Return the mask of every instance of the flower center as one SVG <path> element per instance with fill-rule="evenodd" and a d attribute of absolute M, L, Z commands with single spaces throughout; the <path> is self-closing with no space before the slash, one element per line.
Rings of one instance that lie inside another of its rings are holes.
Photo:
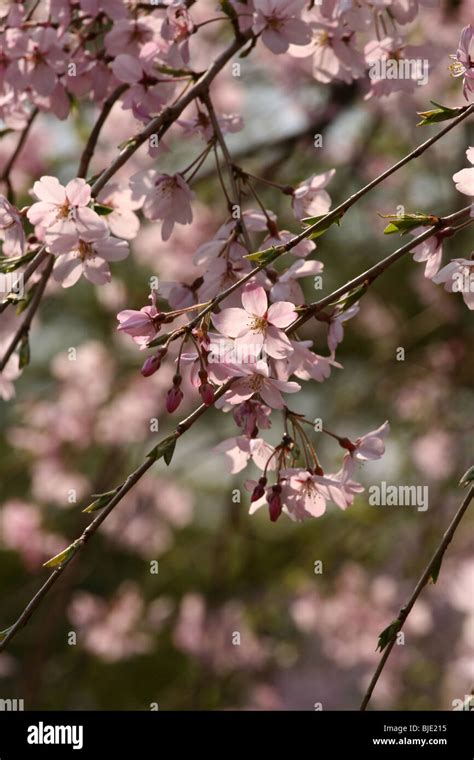
<path fill-rule="evenodd" d="M 264 317 L 254 316 L 253 320 L 250 327 L 251 331 L 255 333 L 265 333 L 267 326 L 267 321 Z"/>
<path fill-rule="evenodd" d="M 78 252 L 79 258 L 83 261 L 88 258 L 93 257 L 95 253 L 91 243 L 88 243 L 82 240 L 79 240 L 78 247 Z"/>
<path fill-rule="evenodd" d="M 264 379 L 262 375 L 256 374 L 250 379 L 250 387 L 254 390 L 252 391 L 257 392 L 262 388 Z"/>

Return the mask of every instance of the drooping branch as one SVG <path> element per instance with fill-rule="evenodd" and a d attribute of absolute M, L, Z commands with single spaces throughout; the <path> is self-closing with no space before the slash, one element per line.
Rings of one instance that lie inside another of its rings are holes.
<path fill-rule="evenodd" d="M 441 562 L 448 546 L 452 540 L 455 533 L 474 496 L 474 486 L 471 486 L 428 564 L 417 583 L 406 605 L 401 609 L 397 618 L 390 626 L 391 636 L 383 651 L 380 661 L 367 689 L 360 707 L 360 711 L 365 711 L 372 696 L 373 692 L 386 664 L 397 639 L 397 633 L 401 630 L 423 589 L 432 577 L 437 578 Z"/>
<path fill-rule="evenodd" d="M 0 641 L 0 652 L 4 650 L 21 629 L 25 627 L 31 617 L 56 581 L 62 574 L 68 565 L 83 548 L 87 542 L 97 531 L 100 526 L 108 516 L 150 468 L 155 462 L 157 458 L 153 453 L 165 444 L 171 446 L 203 416 L 212 407 L 202 404 L 177 425 L 173 433 L 158 443 L 139 467 L 129 475 L 97 517 L 90 523 L 78 539 L 71 546 L 75 547 L 71 560 L 65 562 L 53 571 L 41 588 L 25 608 L 15 623 L 3 633 L 3 637 Z M 411 241 L 408 248 L 404 246 L 405 252 L 419 244 L 437 231 L 438 227 L 430 229 Z M 214 402 L 221 398 L 234 382 L 234 377 L 222 385 L 215 394 Z M 382 271 L 386 271 L 390 265 L 399 259 L 400 254 L 396 258 L 392 258 L 391 264 L 386 264 Z M 335 292 L 328 297 L 330 303 L 335 300 Z M 295 328 L 291 325 L 285 331 L 288 335 Z M 450 539 L 441 545 L 447 546 Z M 372 268 L 375 269 L 380 265 L 376 265 Z M 453 535 L 458 522 L 452 532 Z M 365 275 L 370 274 L 370 269 Z M 462 212 L 457 212 L 458 216 Z"/>

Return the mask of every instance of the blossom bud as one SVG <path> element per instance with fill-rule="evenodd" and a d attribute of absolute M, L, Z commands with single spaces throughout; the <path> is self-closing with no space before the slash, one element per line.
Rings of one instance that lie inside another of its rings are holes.
<path fill-rule="evenodd" d="M 169 413 L 173 413 L 179 406 L 183 398 L 183 393 L 178 385 L 174 385 L 167 393 L 166 402 L 166 408 Z"/>
<path fill-rule="evenodd" d="M 203 403 L 207 406 L 211 406 L 214 401 L 214 389 L 212 385 L 208 382 L 203 382 L 199 387 L 199 392 L 201 396 Z"/>
<path fill-rule="evenodd" d="M 141 369 L 141 373 L 144 377 L 148 377 L 152 375 L 160 368 L 161 362 L 161 355 L 154 355 L 156 356 L 151 356 L 146 359 Z"/>
<path fill-rule="evenodd" d="M 273 523 L 278 519 L 282 511 L 281 494 L 281 485 L 276 485 L 272 487 L 272 491 L 271 495 L 268 500 L 269 506 L 269 511 L 270 519 Z"/>
<path fill-rule="evenodd" d="M 251 500 L 252 503 L 260 499 L 265 493 L 265 486 L 268 480 L 264 477 L 261 477 L 259 480 L 252 493 Z"/>

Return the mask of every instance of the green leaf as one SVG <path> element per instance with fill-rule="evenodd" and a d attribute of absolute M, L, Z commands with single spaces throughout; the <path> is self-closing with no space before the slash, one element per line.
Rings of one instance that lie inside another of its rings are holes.
<path fill-rule="evenodd" d="M 432 226 L 439 222 L 439 218 L 432 215 L 417 212 L 412 214 L 397 215 L 389 214 L 379 214 L 379 217 L 392 220 L 384 230 L 384 234 L 397 234 L 404 235 L 408 233 L 409 231 L 421 226 Z"/>
<path fill-rule="evenodd" d="M 135 137 L 131 137 L 122 142 L 118 145 L 118 149 L 121 151 L 135 144 L 136 140 L 136 138 Z"/>
<path fill-rule="evenodd" d="M 471 466 L 464 474 L 459 482 L 460 486 L 465 488 L 469 486 L 474 480 L 474 466 Z"/>
<path fill-rule="evenodd" d="M 111 207 L 101 203 L 95 202 L 93 205 L 93 209 L 97 214 L 102 216 L 107 215 L 113 212 L 114 211 L 113 207 Z"/>
<path fill-rule="evenodd" d="M 43 564 L 44 567 L 53 568 L 58 568 L 64 565 L 70 561 L 76 552 L 79 547 L 79 542 L 75 541 L 63 551 L 53 557 Z"/>
<path fill-rule="evenodd" d="M 279 254 L 276 248 L 273 245 L 272 247 L 246 255 L 243 257 L 260 265 L 266 265 L 272 262 Z"/>
<path fill-rule="evenodd" d="M 461 114 L 465 109 L 465 107 L 452 108 L 446 107 L 434 101 L 429 101 L 436 107 L 434 109 L 423 112 L 417 112 L 417 115 L 421 117 L 421 121 L 417 123 L 417 126 L 424 126 L 452 119 Z"/>
<path fill-rule="evenodd" d="M 13 132 L 15 131 L 11 128 L 5 128 L 0 130 L 0 139 Z"/>
<path fill-rule="evenodd" d="M 163 455 L 164 460 L 167 466 L 169 466 L 173 457 L 176 445 L 176 437 L 169 446 L 168 446 Z"/>
<path fill-rule="evenodd" d="M 98 494 L 93 494 L 94 501 L 86 507 L 83 511 L 83 513 L 91 513 L 99 510 L 107 506 L 111 500 L 117 493 L 119 491 L 123 484 L 122 484 L 116 488 L 106 492 Z"/>
<path fill-rule="evenodd" d="M 369 285 L 365 283 L 355 289 L 346 297 L 337 302 L 336 306 L 340 307 L 340 313 L 347 311 L 350 307 L 354 304 L 367 292 Z"/>
<path fill-rule="evenodd" d="M 0 258 L 0 273 L 9 273 L 14 271 L 24 265 L 28 263 L 34 258 L 38 251 L 34 250 L 20 257 Z"/>
<path fill-rule="evenodd" d="M 10 627 L 1 631 L 0 632 L 0 642 L 2 642 L 9 634 L 12 630 L 13 630 L 14 626 L 10 626 Z"/>
<path fill-rule="evenodd" d="M 318 225 L 318 227 L 310 234 L 309 239 L 316 239 L 321 236 L 334 224 L 340 226 L 343 212 L 339 212 L 339 214 L 332 216 L 329 214 L 313 217 L 308 217 L 301 220 L 306 226 Z"/>
<path fill-rule="evenodd" d="M 394 639 L 400 628 L 400 622 L 397 618 L 386 628 L 379 634 L 378 644 L 376 650 L 380 650 L 381 653 L 389 643 Z"/>
<path fill-rule="evenodd" d="M 157 69 L 161 73 L 167 74 L 171 76 L 178 77 L 193 77 L 196 75 L 188 69 L 181 69 L 175 68 L 162 64 L 155 64 L 154 68 Z"/>
<path fill-rule="evenodd" d="M 161 457 L 165 457 L 166 462 L 168 465 L 171 460 L 176 442 L 176 434 L 171 434 L 160 442 L 147 454 L 147 458 L 151 458 L 155 461 L 159 460 Z M 166 453 L 169 461 L 168 462 L 165 455 Z M 171 453 L 167 452 L 171 449 Z"/>
<path fill-rule="evenodd" d="M 27 366 L 30 362 L 30 349 L 28 336 L 24 336 L 21 341 L 19 353 L 19 369 L 22 369 Z"/>

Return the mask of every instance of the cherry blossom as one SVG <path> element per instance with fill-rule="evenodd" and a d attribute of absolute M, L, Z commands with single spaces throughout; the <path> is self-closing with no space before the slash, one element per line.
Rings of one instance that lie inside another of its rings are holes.
<path fill-rule="evenodd" d="M 71 235 L 91 234 L 97 236 L 103 236 L 107 231 L 106 223 L 99 215 L 90 208 L 91 194 L 90 186 L 84 180 L 79 178 L 70 181 L 65 187 L 61 185 L 57 178 L 50 176 L 45 176 L 33 184 L 33 193 L 38 200 L 27 210 L 27 216 L 30 222 L 45 229 L 48 239 L 52 240 L 64 234 Z"/>
<path fill-rule="evenodd" d="M 455 62 L 450 66 L 453 76 L 457 77 L 463 76 L 463 92 L 466 100 L 470 100 L 474 92 L 474 26 L 470 24 L 462 29 L 460 39 L 459 46 L 456 54 L 450 56 Z"/>
<path fill-rule="evenodd" d="M 223 402 L 227 402 L 232 405 L 241 403 L 258 393 L 265 404 L 274 409 L 281 409 L 284 405 L 281 393 L 295 393 L 302 387 L 294 381 L 289 382 L 271 378 L 269 368 L 265 361 L 261 360 L 254 365 L 242 365 L 234 372 L 237 379 L 223 397 Z M 217 402 L 219 406 L 222 402 Z"/>
<path fill-rule="evenodd" d="M 434 283 L 444 283 L 445 290 L 449 292 L 461 292 L 466 305 L 470 310 L 474 310 L 474 261 L 460 258 L 457 258 L 452 260 L 444 267 L 432 278 Z"/>
<path fill-rule="evenodd" d="M 247 286 L 242 293 L 242 301 L 243 309 L 237 308 L 224 309 L 221 313 L 212 315 L 214 326 L 225 336 L 235 338 L 236 346 L 242 346 L 253 347 L 256 355 L 263 349 L 270 357 L 281 358 L 291 353 L 291 344 L 281 328 L 287 327 L 296 317 L 293 303 L 281 301 L 271 305 L 268 309 L 268 301 L 267 296 L 263 288 L 258 286 Z"/>
<path fill-rule="evenodd" d="M 453 175 L 453 180 L 458 191 L 473 198 L 474 199 L 474 167 L 463 169 Z M 469 147 L 466 152 L 467 157 L 471 164 L 474 164 L 474 147 Z M 474 216 L 474 200 L 471 210 L 471 216 Z"/>
<path fill-rule="evenodd" d="M 168 240 L 172 233 L 175 223 L 186 225 L 191 223 L 193 218 L 191 202 L 195 195 L 180 174 L 171 175 L 159 173 L 147 170 L 132 176 L 130 185 L 133 200 L 143 200 L 143 212 L 149 220 L 163 220 L 161 231 L 163 240 Z"/>
<path fill-rule="evenodd" d="M 4 197 L 0 195 L 0 239 L 3 240 L 3 254 L 6 256 L 19 256 L 25 253 L 26 241 L 21 216 L 15 207 Z"/>
<path fill-rule="evenodd" d="M 111 281 L 111 273 L 108 265 L 108 261 L 120 261 L 127 257 L 129 250 L 127 242 L 116 238 L 105 236 L 97 238 L 94 232 L 88 234 L 84 232 L 82 238 L 74 234 L 63 234 L 55 238 L 49 245 L 49 249 L 57 258 L 53 270 L 53 278 L 65 288 L 73 286 L 79 280 L 82 275 L 93 284 L 102 285 Z"/>
<path fill-rule="evenodd" d="M 301 219 L 307 217 L 324 215 L 328 212 L 331 206 L 331 199 L 325 188 L 328 185 L 335 173 L 334 169 L 319 175 L 315 174 L 300 184 L 293 193 L 293 208 L 296 218 Z"/>
<path fill-rule="evenodd" d="M 290 44 L 301 45 L 307 44 L 310 39 L 310 31 L 308 25 L 299 18 L 303 5 L 302 0 L 253 0 L 255 11 L 252 30 L 257 34 L 261 34 L 263 42 L 269 50 L 276 54 L 286 53 Z"/>

